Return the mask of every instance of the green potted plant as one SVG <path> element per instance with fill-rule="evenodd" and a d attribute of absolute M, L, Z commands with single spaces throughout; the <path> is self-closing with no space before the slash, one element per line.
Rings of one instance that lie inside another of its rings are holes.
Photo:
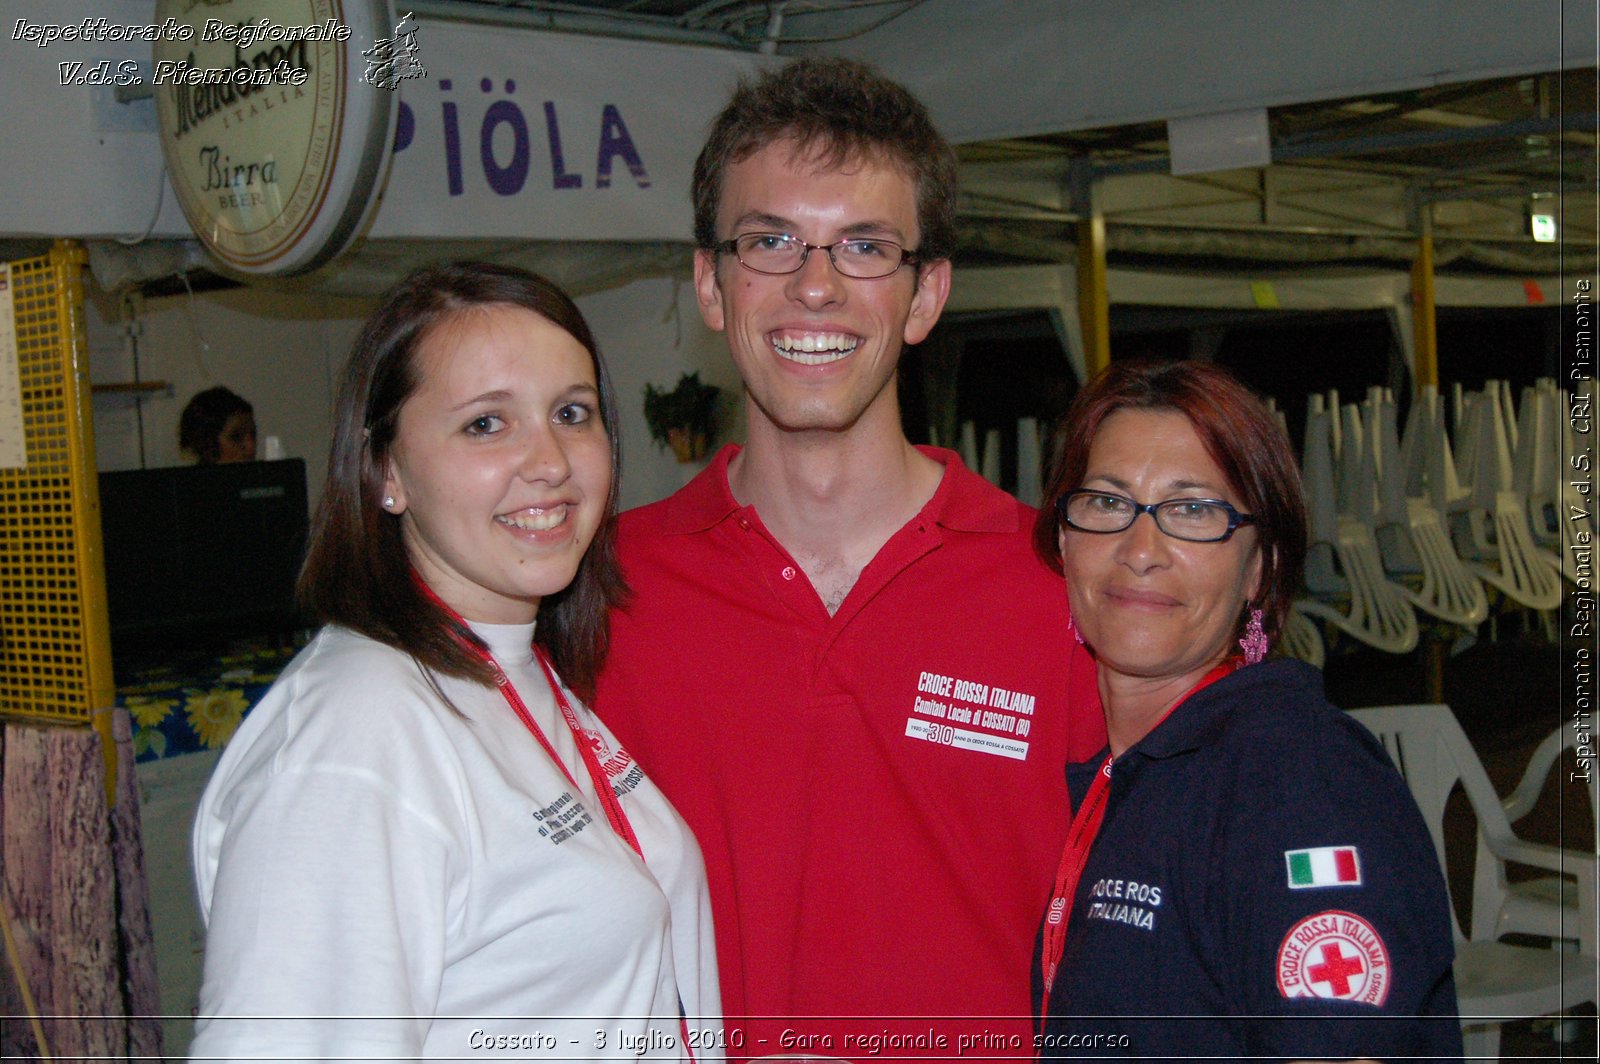
<path fill-rule="evenodd" d="M 680 463 L 696 461 L 704 457 L 716 435 L 716 403 L 721 389 L 700 381 L 697 371 L 681 375 L 673 391 L 659 390 L 647 383 L 645 387 L 644 414 L 653 439 L 660 448 L 670 447 Z"/>

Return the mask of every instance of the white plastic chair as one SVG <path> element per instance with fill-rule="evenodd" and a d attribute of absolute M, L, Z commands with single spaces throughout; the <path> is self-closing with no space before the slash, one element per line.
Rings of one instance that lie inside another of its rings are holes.
<path fill-rule="evenodd" d="M 1406 494 L 1410 497 L 1427 497 L 1441 514 L 1447 513 L 1469 494 L 1461 485 L 1445 422 L 1443 401 L 1435 386 L 1425 385 L 1419 391 L 1410 413 L 1401 447 L 1401 458 L 1406 470 Z"/>
<path fill-rule="evenodd" d="M 1551 379 L 1544 378 L 1523 390 L 1517 424 L 1517 438 L 1513 446 L 1513 482 L 1528 494 L 1531 525 L 1541 546 L 1559 545 L 1557 502 L 1562 458 L 1560 450 L 1561 439 L 1556 421 L 1560 398 Z"/>
<path fill-rule="evenodd" d="M 1370 423 L 1364 421 L 1362 407 L 1348 403 L 1340 412 L 1342 445 L 1337 460 L 1336 493 L 1338 513 L 1353 517 L 1369 525 L 1374 525 L 1378 509 L 1376 464 L 1378 460 L 1371 447 Z"/>
<path fill-rule="evenodd" d="M 1513 491 L 1495 492 L 1489 508 L 1474 507 L 1458 515 L 1454 528 L 1454 542 L 1473 573 L 1484 582 L 1499 589 L 1513 602 L 1537 610 L 1553 610 L 1561 604 L 1560 559 L 1533 544 L 1524 495 Z"/>
<path fill-rule="evenodd" d="M 1452 530 L 1457 550 L 1475 575 L 1516 603 L 1537 610 L 1551 610 L 1561 605 L 1562 589 L 1558 573 L 1561 561 L 1535 545 L 1527 514 L 1526 494 L 1513 490 L 1511 458 L 1497 388 L 1489 389 L 1469 405 L 1466 418 L 1473 443 L 1472 489 L 1468 498 L 1454 507 Z"/>
<path fill-rule="evenodd" d="M 999 429 L 988 429 L 984 436 L 984 449 L 981 461 L 981 473 L 984 478 L 997 487 L 1001 485 L 1001 463 L 1002 435 Z"/>
<path fill-rule="evenodd" d="M 1554 381 L 1545 377 L 1524 392 L 1519 443 L 1514 459 L 1515 484 L 1526 487 L 1531 530 L 1538 546 L 1552 552 L 1545 557 L 1554 560 L 1563 578 L 1580 587 L 1579 550 L 1595 542 L 1594 504 L 1571 483 L 1578 473 L 1569 467 L 1570 455 L 1583 452 L 1572 437 L 1569 396 L 1557 388 Z"/>
<path fill-rule="evenodd" d="M 981 475 L 980 454 L 978 449 L 975 423 L 971 421 L 961 422 L 959 441 L 957 445 L 957 450 L 964 464 L 970 470 Z"/>
<path fill-rule="evenodd" d="M 1486 848 L 1480 847 L 1475 868 L 1472 920 L 1474 938 L 1497 938 L 1509 933 L 1521 933 L 1575 944 L 1581 954 L 1600 955 L 1600 935 L 1596 926 L 1596 851 L 1561 850 L 1567 865 L 1558 874 L 1508 884 L 1504 864 Z M 1577 749 L 1577 732 L 1568 725 L 1555 729 L 1535 750 L 1516 789 L 1501 803 L 1508 825 L 1526 816 L 1535 807 L 1551 772 L 1566 749 Z M 1587 778 L 1591 819 L 1595 829 L 1590 842 L 1600 846 L 1600 773 L 1589 772 Z"/>
<path fill-rule="evenodd" d="M 1017 425 L 1018 448 L 1017 453 L 1017 484 L 1016 497 L 1021 501 L 1036 508 L 1042 504 L 1042 471 L 1040 425 L 1038 418 L 1019 418 Z"/>
<path fill-rule="evenodd" d="M 1336 575 L 1342 577 L 1348 597 L 1338 596 L 1327 602 L 1317 598 L 1299 600 L 1296 607 L 1308 615 L 1317 618 L 1378 649 L 1397 654 L 1408 653 L 1417 646 L 1420 634 L 1415 612 L 1403 588 L 1386 578 L 1373 530 L 1353 519 L 1339 518 L 1336 540 L 1332 546 L 1337 563 Z"/>
<path fill-rule="evenodd" d="M 1415 608 L 1446 621 L 1473 630 L 1488 616 L 1488 600 L 1482 583 L 1466 567 L 1453 548 L 1441 514 L 1425 496 L 1407 497 L 1407 472 L 1396 429 L 1396 412 L 1393 402 L 1381 394 L 1372 396 L 1366 403 L 1370 460 L 1364 464 L 1362 476 L 1374 479 L 1371 492 L 1376 501 L 1376 539 L 1385 571 Z"/>
<path fill-rule="evenodd" d="M 1300 611 L 1300 603 L 1296 601 L 1288 614 L 1280 639 L 1280 646 L 1283 652 L 1320 670 L 1325 666 L 1326 652 L 1323 639 L 1315 624 Z"/>
<path fill-rule="evenodd" d="M 1305 578 L 1311 598 L 1298 600 L 1295 608 L 1383 651 L 1405 654 L 1416 646 L 1420 635 L 1414 610 L 1400 587 L 1386 578 L 1374 533 L 1365 522 L 1338 513 L 1334 483 L 1331 433 L 1335 419 L 1315 394 L 1310 400 L 1302 467 L 1309 513 L 1309 542 Z M 1360 446 L 1357 438 L 1346 435 L 1343 446 L 1348 450 Z"/>
<path fill-rule="evenodd" d="M 1474 629 L 1488 617 L 1489 605 L 1483 583 L 1461 560 L 1456 553 L 1440 513 L 1426 499 L 1408 498 L 1405 522 L 1381 527 L 1376 534 L 1386 571 L 1401 578 L 1398 584 L 1402 594 L 1418 609 L 1447 622 Z"/>
<path fill-rule="evenodd" d="M 1343 585 L 1333 568 L 1333 542 L 1337 538 L 1338 524 L 1337 494 L 1333 469 L 1333 421 L 1324 405 L 1324 396 L 1313 393 L 1309 398 L 1301 467 L 1308 512 L 1308 553 L 1305 565 L 1305 579 L 1309 590 L 1316 595 L 1332 595 L 1343 591 Z"/>
<path fill-rule="evenodd" d="M 1522 842 L 1511 831 L 1505 811 L 1476 754 L 1447 705 L 1429 704 L 1376 707 L 1349 711 L 1351 716 L 1376 735 L 1401 773 L 1428 826 L 1442 871 L 1447 868 L 1443 825 L 1446 802 L 1459 782 L 1477 818 L 1479 848 L 1486 848 L 1500 860 L 1559 870 L 1565 858 L 1557 848 Z M 1451 920 L 1456 942 L 1455 979 L 1467 1058 L 1497 1059 L 1502 1021 L 1547 1015 L 1596 1000 L 1597 960 L 1591 955 L 1516 946 L 1477 936 L 1467 939 L 1451 905 Z M 1591 867 L 1587 876 L 1579 872 L 1580 888 L 1593 897 L 1595 882 Z"/>

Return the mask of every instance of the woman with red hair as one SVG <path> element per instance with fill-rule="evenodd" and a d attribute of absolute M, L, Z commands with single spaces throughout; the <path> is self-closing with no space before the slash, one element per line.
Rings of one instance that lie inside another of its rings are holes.
<path fill-rule="evenodd" d="M 1425 825 L 1405 786 L 1373 737 L 1326 701 L 1320 674 L 1297 660 L 1267 658 L 1298 587 L 1306 546 L 1306 517 L 1298 474 L 1284 434 L 1263 404 L 1226 372 L 1208 363 L 1116 364 L 1086 387 L 1068 411 L 1034 542 L 1041 555 L 1066 578 L 1074 632 L 1095 656 L 1110 743 L 1095 758 L 1067 767 L 1075 814 L 1043 924 L 1037 969 L 1041 1056 L 1075 1055 L 1085 1047 L 1146 1058 L 1459 1057 L 1448 898 Z"/>

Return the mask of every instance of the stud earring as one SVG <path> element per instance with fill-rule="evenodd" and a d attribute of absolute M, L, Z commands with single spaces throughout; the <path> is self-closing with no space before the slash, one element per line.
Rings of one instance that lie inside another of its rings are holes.
<path fill-rule="evenodd" d="M 391 495 L 386 495 L 383 500 L 382 504 L 385 510 L 392 511 L 395 505 L 395 498 Z"/>
<path fill-rule="evenodd" d="M 1251 610 L 1246 626 L 1244 636 L 1239 642 L 1246 663 L 1252 665 L 1263 661 L 1270 648 L 1270 643 L 1263 630 L 1263 610 L 1256 608 Z"/>

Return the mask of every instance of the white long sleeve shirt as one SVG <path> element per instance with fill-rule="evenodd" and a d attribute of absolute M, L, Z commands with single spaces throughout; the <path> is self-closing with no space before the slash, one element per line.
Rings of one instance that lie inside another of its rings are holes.
<path fill-rule="evenodd" d="M 568 694 L 583 728 L 599 738 L 598 756 L 640 841 L 644 861 L 614 832 L 531 648 L 532 626 L 476 626 L 565 765 L 577 790 L 494 688 L 444 677 L 437 683 L 462 714 L 451 713 L 409 656 L 345 629 L 327 628 L 296 658 L 231 740 L 202 799 L 193 833 L 197 886 L 208 929 L 199 1020 L 191 1057 L 306 1059 L 319 1057 L 523 1059 L 684 1058 L 680 997 L 698 1060 L 718 1060 L 719 1004 L 710 913 L 700 852 L 685 824 L 595 717 Z"/>

